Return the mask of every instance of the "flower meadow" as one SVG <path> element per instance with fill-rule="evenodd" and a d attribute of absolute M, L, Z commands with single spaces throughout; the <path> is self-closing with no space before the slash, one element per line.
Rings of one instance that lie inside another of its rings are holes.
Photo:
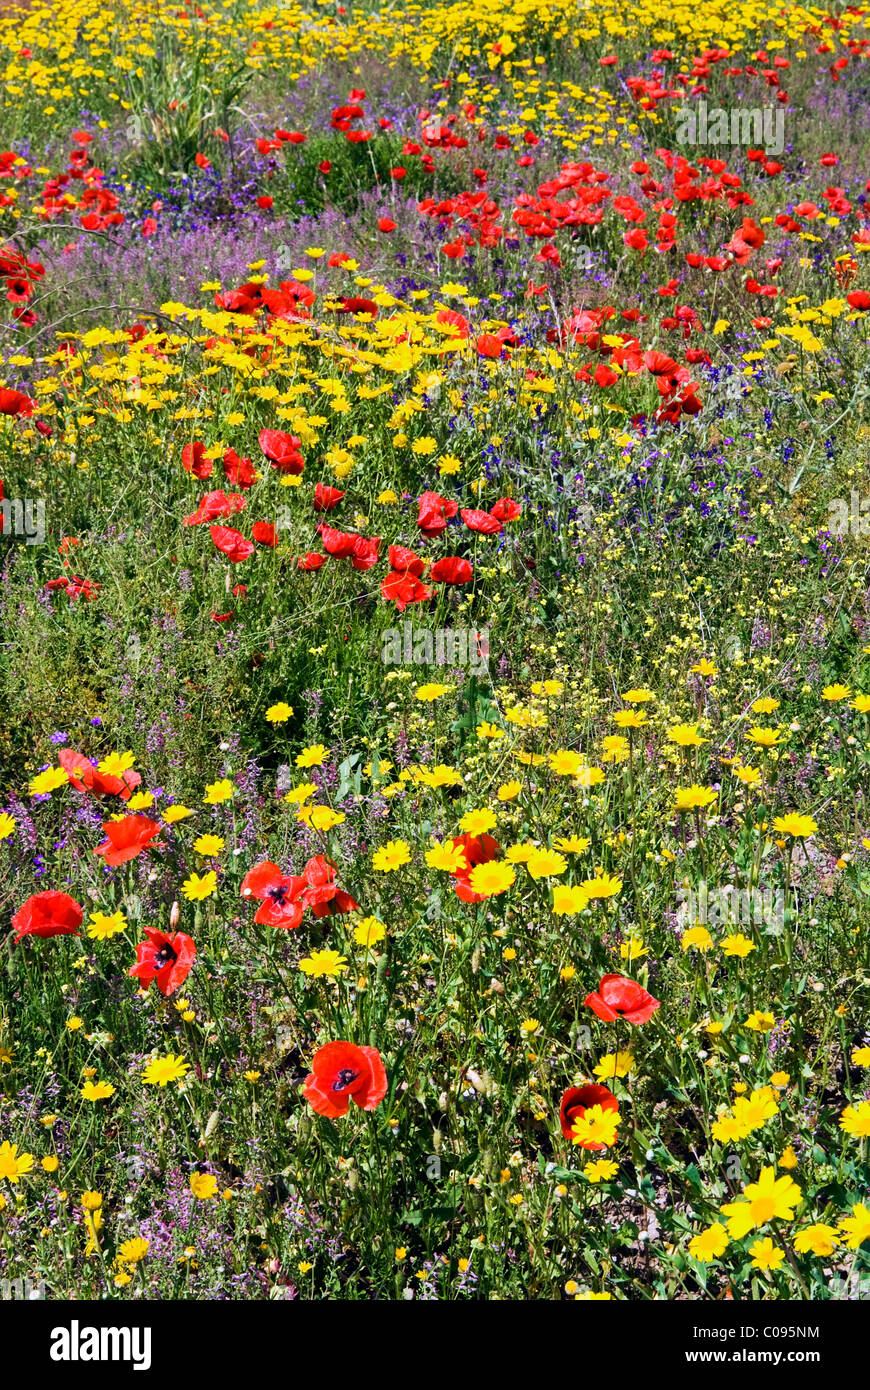
<path fill-rule="evenodd" d="M 870 1291 L 870 129 L 870 10 L 745 1 L 696 7 L 673 0 L 434 0 L 430 2 L 15 0 L 0 11 L 0 1111 L 0 1280 L 31 1280 L 54 1298 L 130 1300 L 847 1300 Z"/>

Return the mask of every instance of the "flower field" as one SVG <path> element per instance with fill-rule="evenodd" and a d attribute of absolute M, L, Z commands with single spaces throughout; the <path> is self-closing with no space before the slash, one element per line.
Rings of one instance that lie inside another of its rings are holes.
<path fill-rule="evenodd" d="M 674 0 L 203 1 L 16 0 L 0 9 L 0 922 L 0 1281 L 29 1281 L 57 1300 L 845 1300 L 870 1292 L 870 9 L 741 1 L 697 7 Z"/>

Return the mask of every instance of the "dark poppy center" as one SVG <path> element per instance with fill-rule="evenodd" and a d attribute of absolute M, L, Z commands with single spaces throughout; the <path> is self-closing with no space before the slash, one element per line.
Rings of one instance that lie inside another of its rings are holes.
<path fill-rule="evenodd" d="M 350 1069 L 342 1069 L 338 1074 L 336 1079 L 333 1083 L 332 1088 L 334 1092 L 340 1091 L 348 1087 L 357 1078 L 359 1074 Z"/>
<path fill-rule="evenodd" d="M 283 906 L 286 900 L 288 890 L 288 886 L 283 883 L 268 890 L 268 896 L 276 905 Z"/>
<path fill-rule="evenodd" d="M 154 958 L 154 966 L 156 972 L 168 965 L 176 963 L 177 958 L 177 954 L 167 942 L 159 948 L 155 953 Z"/>

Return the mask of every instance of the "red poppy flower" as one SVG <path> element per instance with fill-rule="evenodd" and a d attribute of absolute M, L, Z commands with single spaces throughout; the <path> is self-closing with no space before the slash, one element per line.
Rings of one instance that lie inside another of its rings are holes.
<path fill-rule="evenodd" d="M 362 538 L 353 533 L 345 533 L 321 523 L 316 527 L 320 533 L 322 543 L 327 554 L 339 558 L 349 558 L 354 556 L 357 543 Z"/>
<path fill-rule="evenodd" d="M 370 1046 L 359 1047 L 347 1041 L 334 1041 L 318 1049 L 312 1059 L 312 1069 L 303 1086 L 303 1094 L 316 1112 L 330 1118 L 336 1118 L 346 1115 L 351 1100 L 364 1111 L 374 1111 L 383 1099 L 387 1090 L 387 1077 L 379 1052 Z"/>
<path fill-rule="evenodd" d="M 580 1087 L 571 1087 L 564 1092 L 560 1104 L 560 1125 L 563 1136 L 570 1141 L 574 1139 L 572 1127 L 574 1120 L 583 1117 L 587 1109 L 597 1105 L 606 1111 L 614 1111 L 618 1113 L 618 1101 L 606 1086 L 591 1083 Z M 593 1151 L 602 1151 L 606 1146 L 599 1142 L 588 1140 L 579 1142 L 579 1147 Z"/>
<path fill-rule="evenodd" d="M 470 582 L 473 577 L 473 565 L 467 560 L 460 557 L 444 557 L 434 564 L 430 573 L 430 579 L 435 582 L 440 582 L 450 584 L 464 584 Z"/>
<path fill-rule="evenodd" d="M 468 336 L 469 328 L 469 321 L 457 311 L 446 309 L 439 311 L 436 317 L 436 323 L 449 330 L 451 334 L 464 339 Z"/>
<path fill-rule="evenodd" d="M 280 472 L 295 475 L 302 474 L 304 467 L 304 461 L 300 451 L 301 440 L 295 436 L 276 430 L 266 430 L 260 432 L 258 442 L 263 453 Z"/>
<path fill-rule="evenodd" d="M 258 521 L 253 524 L 252 529 L 252 537 L 257 543 L 274 548 L 278 543 L 278 532 L 277 528 L 274 524 L 263 521 Z"/>
<path fill-rule="evenodd" d="M 218 489 L 203 496 L 196 512 L 184 517 L 182 525 L 187 526 L 194 526 L 213 521 L 219 517 L 228 517 L 244 509 L 246 505 L 245 499 L 238 493 L 227 493 L 222 490 Z"/>
<path fill-rule="evenodd" d="M 477 894 L 471 889 L 469 880 L 471 871 L 477 865 L 490 862 L 498 858 L 500 851 L 500 846 L 494 838 L 486 833 L 476 836 L 466 833 L 452 839 L 455 847 L 461 847 L 467 867 L 454 874 L 454 892 L 463 902 L 474 903 L 484 901 L 486 896 Z"/>
<path fill-rule="evenodd" d="M 49 890 L 30 896 L 10 921 L 16 933 L 16 942 L 28 935 L 46 938 L 62 935 L 77 935 L 83 919 L 83 909 L 72 897 L 59 891 Z"/>
<path fill-rule="evenodd" d="M 616 974 L 602 976 L 598 992 L 590 993 L 583 1002 L 603 1020 L 611 1022 L 623 1017 L 633 1024 L 641 1024 L 649 1020 L 661 1004 L 633 979 Z"/>
<path fill-rule="evenodd" d="M 36 402 L 29 397 L 15 390 L 0 387 L 0 414 L 11 416 L 31 416 L 36 407 Z"/>
<path fill-rule="evenodd" d="M 127 770 L 121 777 L 101 772 L 83 755 L 70 748 L 60 749 L 58 757 L 61 766 L 67 771 L 69 782 L 76 791 L 86 792 L 96 797 L 111 795 L 117 795 L 124 801 L 128 801 L 134 788 L 142 782 L 141 774 L 131 769 Z"/>
<path fill-rule="evenodd" d="M 850 293 L 846 296 L 848 304 L 854 309 L 859 310 L 865 310 L 870 309 L 870 293 L 861 290 L 857 290 Z"/>
<path fill-rule="evenodd" d="M 352 559 L 352 565 L 354 569 L 364 571 L 374 567 L 378 562 L 379 557 L 380 537 L 369 538 L 358 536 L 355 543 Z"/>
<path fill-rule="evenodd" d="M 507 522 L 515 520 L 520 516 L 522 510 L 521 505 L 514 500 L 509 498 L 500 498 L 493 506 L 490 510 L 490 515 L 500 522 Z"/>
<path fill-rule="evenodd" d="M 314 509 L 319 512 L 327 512 L 333 509 L 345 496 L 344 492 L 328 485 L 318 482 L 315 487 L 314 496 Z"/>
<path fill-rule="evenodd" d="M 315 295 L 311 289 L 295 281 L 281 281 L 278 290 L 262 289 L 262 302 L 273 316 L 292 322 L 310 319 L 309 306 L 315 302 Z M 282 434 L 278 430 L 263 433 Z"/>
<path fill-rule="evenodd" d="M 594 375 L 595 384 L 601 389 L 605 389 L 616 383 L 619 379 L 619 375 L 609 367 L 604 364 L 600 364 L 596 367 Z"/>
<path fill-rule="evenodd" d="M 297 563 L 297 567 L 305 571 L 312 571 L 319 570 L 326 561 L 326 557 L 315 552 L 310 552 L 305 555 L 298 558 Z"/>
<path fill-rule="evenodd" d="M 378 230 L 383 233 L 390 233 L 396 230 L 397 224 L 391 219 L 386 217 L 378 218 Z"/>
<path fill-rule="evenodd" d="M 231 290 L 214 294 L 216 307 L 227 312 L 254 317 L 258 307 L 258 300 L 241 290 Z"/>
<path fill-rule="evenodd" d="M 499 534 L 503 529 L 502 523 L 489 513 L 481 510 L 468 508 L 460 510 L 460 516 L 468 528 L 474 531 L 485 534 Z"/>
<path fill-rule="evenodd" d="M 449 500 L 434 492 L 426 491 L 419 498 L 417 525 L 423 534 L 430 537 L 438 537 L 446 528 L 447 521 L 458 513 L 458 501 Z"/>
<path fill-rule="evenodd" d="M 337 913 L 344 913 L 357 910 L 358 905 L 354 899 L 343 890 L 339 889 L 335 880 L 336 867 L 322 855 L 310 858 L 305 867 L 303 877 L 305 886 L 301 893 L 300 901 L 306 906 L 310 907 L 315 916 L 319 918 Z"/>
<path fill-rule="evenodd" d="M 400 545 L 390 545 L 388 552 L 388 558 L 391 568 L 396 571 L 404 571 L 418 578 L 422 577 L 425 567 L 425 558 L 416 552 Z"/>
<path fill-rule="evenodd" d="M 479 355 L 485 357 L 493 359 L 497 359 L 501 357 L 505 349 L 505 345 L 502 340 L 493 334 L 486 333 L 481 335 L 477 338 L 476 345 L 476 349 Z"/>
<path fill-rule="evenodd" d="M 258 899 L 262 904 L 255 915 L 255 923 L 290 929 L 298 927 L 303 917 L 303 905 L 298 900 L 306 884 L 305 879 L 299 876 L 285 876 L 274 862 L 266 860 L 255 866 L 246 874 L 241 886 L 241 895 Z"/>
<path fill-rule="evenodd" d="M 658 351 L 653 350 L 643 353 L 643 363 L 654 376 L 671 377 L 678 369 L 678 364 L 674 359 Z"/>
<path fill-rule="evenodd" d="M 362 297 L 351 296 L 342 298 L 338 312 L 357 314 L 365 314 L 377 319 L 379 311 L 378 305 L 373 300 Z"/>
<path fill-rule="evenodd" d="M 381 594 L 386 601 L 395 601 L 398 612 L 403 612 L 408 605 L 429 600 L 434 592 L 415 575 L 409 571 L 396 571 L 392 570 L 381 583 Z"/>
<path fill-rule="evenodd" d="M 93 853 L 104 858 L 106 864 L 113 867 L 134 859 L 146 848 L 164 848 L 159 842 L 151 843 L 160 830 L 159 823 L 144 815 L 131 815 L 116 821 L 103 822 L 103 830 L 108 838 L 94 849 Z"/>
<path fill-rule="evenodd" d="M 236 451 L 231 448 L 225 451 L 222 462 L 227 479 L 231 484 L 246 490 L 251 487 L 256 480 L 256 472 L 248 457 L 239 457 Z"/>
<path fill-rule="evenodd" d="M 14 303 L 26 303 L 32 295 L 32 287 L 29 280 L 25 278 L 10 277 L 6 279 L 7 301 Z"/>
<path fill-rule="evenodd" d="M 254 551 L 254 545 L 235 529 L 213 524 L 210 528 L 210 534 L 215 547 L 226 555 L 231 563 L 236 564 L 246 560 Z"/>
<path fill-rule="evenodd" d="M 128 973 L 141 981 L 141 987 L 147 988 L 154 979 L 160 991 L 168 997 L 186 980 L 196 956 L 196 945 L 186 933 L 165 934 L 154 928 L 144 927 L 147 941 L 137 945 L 137 963 Z"/>
<path fill-rule="evenodd" d="M 182 463 L 185 469 L 198 479 L 203 480 L 209 477 L 213 470 L 213 462 L 205 457 L 205 445 L 196 441 L 184 446 L 182 453 Z"/>

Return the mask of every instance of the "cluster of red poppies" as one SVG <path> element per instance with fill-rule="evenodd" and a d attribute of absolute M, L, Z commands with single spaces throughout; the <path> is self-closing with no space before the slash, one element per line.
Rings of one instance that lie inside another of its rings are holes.
<path fill-rule="evenodd" d="M 601 978 L 598 990 L 587 995 L 583 1003 L 605 1022 L 615 1022 L 623 1019 L 636 1026 L 648 1022 L 660 1005 L 659 1001 L 633 979 L 615 974 L 608 974 Z M 593 1138 L 579 1138 L 573 1128 L 576 1121 L 583 1118 L 589 1108 L 598 1107 L 603 1111 L 619 1114 L 618 1100 L 607 1087 L 599 1084 L 589 1083 L 565 1089 L 560 1101 L 560 1126 L 563 1136 L 585 1150 L 600 1152 L 607 1146 Z"/>
<path fill-rule="evenodd" d="M 429 583 L 466 584 L 473 580 L 474 568 L 470 561 L 460 556 L 446 556 L 434 562 L 402 545 L 391 545 L 388 550 L 390 572 L 380 585 L 384 600 L 395 602 L 400 613 L 410 604 L 425 601 L 432 597 L 433 589 L 422 581 L 427 566 L 431 564 Z M 460 509 L 458 502 L 427 490 L 419 498 L 417 526 L 423 536 L 434 539 L 445 531 L 449 520 L 459 514 L 467 529 L 483 534 L 499 534 L 505 522 L 517 519 L 521 513 L 521 506 L 510 498 L 500 499 L 488 512 L 476 509 Z M 355 570 L 367 570 L 379 563 L 381 539 L 342 531 L 320 522 L 318 529 L 326 556 L 311 551 L 297 561 L 303 570 L 317 570 L 324 564 L 327 556 L 350 559 Z M 330 499 L 327 505 L 324 488 L 321 493 L 321 506 L 324 510 L 336 503 Z"/>
<path fill-rule="evenodd" d="M 222 489 L 216 489 L 202 496 L 197 510 L 183 517 L 183 526 L 191 527 L 209 523 L 212 542 L 233 564 L 241 563 L 254 553 L 254 542 L 272 548 L 278 544 L 278 529 L 273 523 L 262 520 L 254 522 L 251 529 L 252 541 L 234 528 L 217 524 L 220 519 L 227 519 L 245 509 L 248 503 L 241 492 L 227 492 Z M 300 450 L 301 441 L 297 437 L 281 431 L 264 429 L 259 436 L 260 449 L 273 468 L 284 474 L 298 475 L 304 470 L 304 460 Z M 257 479 L 256 470 L 247 456 L 241 457 L 231 448 L 224 451 L 222 462 L 227 479 L 246 492 Z M 204 443 L 196 440 L 182 448 L 182 466 L 200 481 L 209 478 L 213 471 L 213 461 L 207 457 Z"/>
<path fill-rule="evenodd" d="M 301 875 L 284 875 L 274 862 L 267 860 L 256 865 L 246 874 L 241 887 L 242 896 L 255 898 L 260 904 L 254 918 L 255 923 L 286 929 L 299 927 L 306 907 L 310 908 L 316 918 L 358 910 L 359 904 L 337 884 L 335 867 L 323 854 L 310 858 Z M 346 1115 L 350 1099 L 363 1110 L 374 1110 L 386 1094 L 387 1078 L 379 1053 L 372 1047 L 359 1047 L 347 1041 L 335 1041 L 317 1050 L 312 1060 L 312 1071 L 304 1083 L 303 1094 L 317 1112 L 333 1119 Z"/>
<path fill-rule="evenodd" d="M 70 152 L 66 169 L 45 181 L 33 210 L 37 218 L 44 222 L 54 222 L 66 215 L 77 214 L 80 225 L 85 231 L 101 231 L 124 223 L 126 217 L 119 209 L 119 195 L 103 186 L 104 172 L 90 162 L 87 147 L 94 137 L 86 131 L 76 130 L 71 135 L 75 148 Z M 44 266 L 11 246 L 0 248 L 0 274 L 5 280 L 7 301 L 12 304 L 12 316 L 25 328 L 36 326 L 38 318 L 30 304 L 35 284 L 45 275 Z M 34 168 L 13 151 L 0 152 L 0 179 L 25 182 L 33 178 Z M 0 208 L 16 205 L 18 200 L 14 193 L 0 195 Z M 76 188 L 82 189 L 77 197 Z"/>
<path fill-rule="evenodd" d="M 7 302 L 11 303 L 13 317 L 24 327 L 32 327 L 37 321 L 35 313 L 28 307 L 35 285 L 45 274 L 44 265 L 27 257 L 10 246 L 0 248 L 0 276 L 4 280 Z M 21 410 L 11 410 L 7 408 L 2 413 L 12 414 L 25 412 Z M 28 400 L 22 396 L 21 401 Z"/>
<path fill-rule="evenodd" d="M 360 907 L 352 896 L 338 886 L 335 866 L 322 854 L 309 859 L 301 875 L 285 875 L 272 860 L 261 861 L 246 874 L 241 886 L 242 896 L 256 899 L 260 904 L 254 918 L 254 923 L 291 930 L 300 925 L 306 906 L 318 918 L 355 911 Z M 360 1047 L 348 1041 L 334 1041 L 318 1049 L 312 1059 L 312 1071 L 303 1084 L 303 1093 L 314 1110 L 330 1119 L 346 1115 L 351 1099 L 361 1109 L 371 1111 L 379 1105 L 387 1090 L 387 1076 L 378 1050 L 368 1046 Z"/>
<path fill-rule="evenodd" d="M 96 598 L 98 592 L 101 587 L 98 582 L 71 573 L 68 575 L 60 576 L 46 582 L 43 587 L 47 591 L 59 590 L 64 592 L 69 600 L 74 602 L 80 599 L 91 601 Z"/>
<path fill-rule="evenodd" d="M 126 218 L 119 209 L 119 198 L 113 191 L 102 186 L 104 171 L 91 164 L 87 147 L 93 139 L 92 135 L 82 129 L 72 132 L 72 140 L 76 147 L 69 155 L 69 167 L 63 172 L 47 180 L 42 191 L 42 200 L 36 214 L 46 221 L 55 220 L 68 212 L 77 212 L 81 226 L 87 231 L 104 230 L 109 227 L 122 225 Z M 71 188 L 78 182 L 86 185 L 78 199 Z"/>
<path fill-rule="evenodd" d="M 309 859 L 300 875 L 287 875 L 271 860 L 261 861 L 246 873 L 241 885 L 242 896 L 259 902 L 254 923 L 281 929 L 298 928 L 308 907 L 316 919 L 360 910 L 357 901 L 338 884 L 336 866 L 322 853 Z M 312 1070 L 302 1090 L 315 1111 L 333 1119 L 345 1114 L 351 1100 L 364 1110 L 374 1110 L 387 1093 L 387 1077 L 377 1049 L 337 1040 L 317 1050 L 312 1060 Z M 177 931 L 177 908 L 173 908 L 169 932 L 144 927 L 145 940 L 137 945 L 135 965 L 127 972 L 146 989 L 153 981 L 167 998 L 185 983 L 197 956 L 196 944 L 188 934 Z M 85 912 L 72 896 L 56 890 L 45 890 L 30 896 L 12 918 L 16 944 L 26 937 L 47 938 L 79 934 Z M 636 1026 L 648 1021 L 660 1003 L 633 979 L 607 974 L 583 1002 L 607 1023 L 622 1019 Z M 144 815 L 129 815 L 103 823 L 106 840 L 93 850 L 111 868 L 130 861 L 148 849 L 160 849 L 159 823 Z M 93 798 L 118 797 L 123 803 L 142 779 L 130 769 L 119 776 L 101 772 L 90 760 L 72 748 L 63 748 L 58 757 L 75 791 Z M 453 872 L 455 894 L 466 903 L 483 901 L 469 886 L 473 867 L 494 860 L 500 852 L 498 843 L 489 834 L 464 834 L 455 842 L 463 851 L 463 867 Z M 577 1141 L 571 1126 L 593 1104 L 612 1111 L 618 1103 L 605 1086 L 570 1087 L 561 1098 L 560 1121 L 563 1134 L 590 1149 L 604 1147 L 595 1140 Z"/>
<path fill-rule="evenodd" d="M 260 862 L 246 874 L 241 886 L 242 896 L 256 898 L 261 904 L 254 918 L 255 923 L 286 929 L 298 927 L 302 920 L 304 908 L 309 907 L 317 918 L 358 910 L 359 904 L 337 884 L 335 866 L 322 854 L 309 859 L 300 876 L 284 876 L 277 865 L 268 860 Z"/>
<path fill-rule="evenodd" d="M 466 558 L 452 554 L 433 562 L 405 547 L 393 544 L 387 552 L 391 571 L 381 584 L 382 596 L 403 611 L 408 604 L 431 599 L 433 589 L 421 581 L 430 564 L 429 583 L 464 584 L 472 581 L 475 568 Z M 216 489 L 203 495 L 196 510 L 182 519 L 186 528 L 208 524 L 213 544 L 235 565 L 254 554 L 255 543 L 274 548 L 279 540 L 278 528 L 269 521 L 254 522 L 250 540 L 237 529 L 219 523 L 243 511 L 248 503 L 242 493 Z M 489 510 L 459 507 L 458 501 L 427 490 L 419 498 L 417 525 L 422 536 L 435 539 L 445 531 L 449 520 L 458 515 L 469 531 L 490 536 L 501 533 L 505 524 L 520 518 L 521 505 L 509 497 L 500 498 Z M 298 568 L 309 572 L 322 568 L 328 557 L 350 560 L 354 570 L 365 571 L 375 567 L 380 561 L 381 538 L 344 531 L 320 521 L 317 527 L 324 553 L 310 551 L 297 559 Z M 268 428 L 258 435 L 262 453 L 279 472 L 298 476 L 305 468 L 298 437 Z M 199 480 L 210 478 L 214 467 L 201 441 L 193 441 L 182 449 L 182 465 Z M 224 471 L 240 487 L 247 490 L 257 478 L 250 460 L 229 449 L 223 455 Z M 344 492 L 319 481 L 314 488 L 313 505 L 315 512 L 329 513 L 344 499 Z M 215 620 L 225 620 L 233 614 L 212 615 Z M 244 592 L 244 586 L 237 586 L 233 593 Z"/>

